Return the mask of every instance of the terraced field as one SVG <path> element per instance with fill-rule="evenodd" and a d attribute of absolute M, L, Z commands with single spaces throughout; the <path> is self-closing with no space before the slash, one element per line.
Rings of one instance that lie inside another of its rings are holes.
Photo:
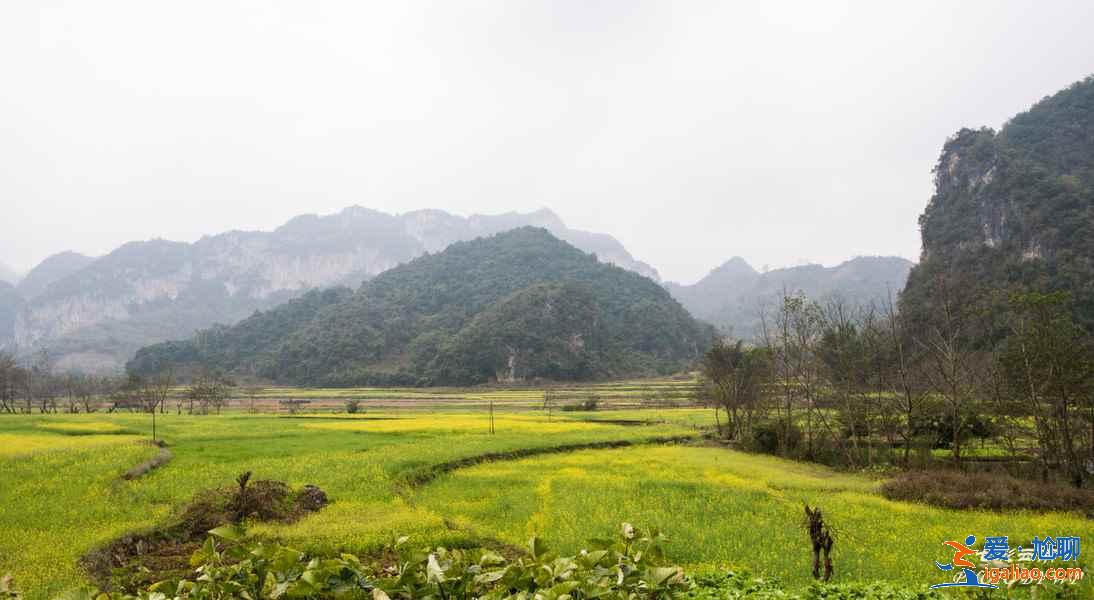
<path fill-rule="evenodd" d="M 302 388 L 280 387 L 247 388 L 235 390 L 237 404 L 248 406 L 253 398 L 257 410 L 265 412 L 285 411 L 282 400 L 303 400 L 309 410 L 338 410 L 349 400 L 359 400 L 364 408 L 379 409 L 478 410 L 494 404 L 496 408 L 506 410 L 540 410 L 546 401 L 557 409 L 594 398 L 602 407 L 622 409 L 688 406 L 693 403 L 697 383 L 691 378 L 661 379 L 565 385 L 555 384 L 545 387 L 505 388 Z M 175 394 L 181 394 L 185 390 L 179 389 Z"/>
<path fill-rule="evenodd" d="M 641 443 L 658 438 L 694 435 L 694 430 L 671 423 L 634 427 L 539 416 L 500 414 L 494 419 L 495 434 L 490 434 L 488 414 L 420 414 L 412 416 L 369 414 L 367 418 L 325 417 L 290 418 L 239 414 L 220 416 L 160 416 L 158 426 L 162 438 L 170 441 L 174 461 L 132 482 L 119 479 L 127 469 L 153 456 L 157 449 L 128 434 L 87 434 L 87 430 L 115 428 L 146 431 L 148 415 L 115 414 L 6 416 L 0 420 L 0 531 L 0 573 L 10 573 L 30 598 L 47 598 L 84 581 L 76 562 L 84 552 L 125 532 L 160 523 L 201 489 L 228 484 L 242 471 L 253 471 L 256 478 L 280 479 L 295 485 L 318 484 L 334 502 L 321 512 L 291 526 L 261 526 L 256 532 L 279 536 L 301 547 L 330 544 L 362 554 L 379 548 L 401 534 L 448 543 L 474 540 L 474 533 L 445 526 L 443 514 L 413 504 L 401 493 L 408 481 L 437 465 L 483 454 L 609 442 Z"/>
<path fill-rule="evenodd" d="M 659 408 L 546 413 L 514 405 L 494 411 L 492 435 L 490 413 L 448 406 L 435 410 L 368 410 L 366 414 L 254 415 L 238 412 L 217 416 L 160 415 L 157 428 L 175 455 L 170 463 L 135 480 L 122 480 L 121 474 L 159 451 L 145 441 L 150 417 L 141 414 L 5 415 L 0 422 L 0 574 L 11 573 L 30 599 L 49 598 L 86 581 L 77 563 L 83 553 L 124 533 L 162 523 L 201 489 L 230 484 L 237 474 L 251 470 L 256 478 L 280 479 L 295 486 L 314 483 L 329 493 L 332 505 L 293 524 L 257 524 L 252 534 L 277 538 L 296 547 L 371 554 L 401 534 L 431 544 L 479 544 L 488 539 L 517 544 L 538 533 L 562 551 L 576 551 L 587 538 L 609 535 L 624 521 L 659 527 L 671 537 L 669 559 L 701 571 L 732 565 L 779 577 L 795 587 L 807 583 L 809 552 L 799 518 L 803 500 L 824 507 L 839 530 L 835 560 L 838 581 L 889 580 L 918 589 L 941 580 L 930 560 L 945 558 L 941 541 L 972 533 L 1027 539 L 1035 535 L 1077 535 L 1094 540 L 1093 522 L 1068 514 L 996 514 L 949 511 L 885 500 L 874 492 L 879 480 L 783 460 L 697 445 L 698 426 L 710 424 L 712 413 L 703 409 Z"/>

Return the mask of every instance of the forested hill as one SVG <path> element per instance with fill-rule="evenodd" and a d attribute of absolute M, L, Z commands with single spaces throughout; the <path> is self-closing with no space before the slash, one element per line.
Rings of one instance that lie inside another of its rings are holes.
<path fill-rule="evenodd" d="M 914 321 L 923 324 L 939 313 L 943 303 L 962 306 L 982 297 L 1004 303 L 1010 291 L 1064 291 L 1071 294 L 1076 318 L 1090 330 L 1094 330 L 1094 78 L 1088 78 L 1041 101 L 1006 124 L 1000 131 L 963 129 L 946 142 L 935 169 L 936 190 L 920 220 L 923 249 L 922 260 L 912 272 L 901 300 L 901 311 Z"/>
<path fill-rule="evenodd" d="M 344 288 L 310 293 L 229 327 L 206 330 L 187 341 L 162 343 L 141 349 L 127 367 L 134 374 L 151 374 L 171 367 L 177 372 L 217 368 L 282 383 L 316 385 L 465 384 L 537 378 L 575 380 L 670 372 L 686 367 L 708 346 L 712 331 L 692 318 L 659 284 L 638 274 L 606 264 L 537 228 L 524 227 L 484 238 L 454 243 L 438 254 L 428 254 L 380 274 L 353 293 Z"/>

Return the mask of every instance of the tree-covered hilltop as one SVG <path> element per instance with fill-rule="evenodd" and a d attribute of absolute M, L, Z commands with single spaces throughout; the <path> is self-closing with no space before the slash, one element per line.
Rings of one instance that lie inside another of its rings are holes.
<path fill-rule="evenodd" d="M 711 330 L 695 321 L 660 285 L 640 275 L 599 261 L 540 229 L 526 227 L 484 238 L 455 243 L 438 254 L 427 254 L 375 277 L 353 293 L 343 289 L 314 292 L 265 312 L 259 312 L 235 326 L 204 330 L 190 340 L 158 344 L 141 349 L 127 366 L 130 373 L 149 374 L 167 369 L 215 368 L 290 384 L 333 385 L 398 384 L 470 384 L 501 380 L 524 380 L 538 377 L 573 380 L 659 373 L 684 368 L 700 355 L 711 339 Z"/>
<path fill-rule="evenodd" d="M 217 325 L 197 332 L 193 339 L 163 342 L 140 349 L 127 366 L 131 373 L 152 374 L 178 369 L 185 370 L 194 367 L 211 367 L 216 370 L 254 372 L 262 362 L 256 357 L 278 343 L 286 333 L 300 330 L 323 309 L 348 299 L 354 293 L 347 287 L 337 287 L 320 290 L 315 289 L 266 311 L 257 311 L 234 326 Z"/>
<path fill-rule="evenodd" d="M 1010 293 L 1024 290 L 1069 292 L 1075 316 L 1088 330 L 1094 330 L 1094 77 L 1089 77 L 1041 101 L 1006 124 L 1001 131 L 963 129 L 947 141 L 935 168 L 936 190 L 920 220 L 923 245 L 922 261 L 912 272 L 901 299 L 901 309 L 916 326 L 928 326 L 946 305 L 961 306 L 987 299 L 998 308 Z"/>
<path fill-rule="evenodd" d="M 612 236 L 571 229 L 551 210 L 463 217 L 433 209 L 393 215 L 355 205 L 332 215 L 299 215 L 273 231 L 232 231 L 204 237 L 192 244 L 160 240 L 129 242 L 96 259 L 67 251 L 44 260 L 17 285 L 24 302 L 10 328 L 0 328 L 0 350 L 17 350 L 25 358 L 46 349 L 60 370 L 115 372 L 140 347 L 186 336 L 215 324 L 235 324 L 257 310 L 267 310 L 312 289 L 343 285 L 356 287 L 373 276 L 428 252 L 439 252 L 455 241 L 468 240 L 522 226 L 542 227 L 584 251 L 596 253 L 599 259 L 657 279 L 656 270 L 635 258 Z"/>

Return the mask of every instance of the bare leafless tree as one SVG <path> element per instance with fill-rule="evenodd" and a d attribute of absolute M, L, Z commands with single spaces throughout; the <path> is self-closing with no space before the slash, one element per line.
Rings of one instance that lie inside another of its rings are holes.
<path fill-rule="evenodd" d="M 974 374 L 973 353 L 968 346 L 969 306 L 961 301 L 945 277 L 937 277 L 934 283 L 933 292 L 937 305 L 937 313 L 923 331 L 919 332 L 916 341 L 921 352 L 922 372 L 930 391 L 943 401 L 948 411 L 952 457 L 956 466 L 960 467 L 962 459 L 962 439 L 966 423 L 966 416 L 976 399 L 976 378 Z"/>

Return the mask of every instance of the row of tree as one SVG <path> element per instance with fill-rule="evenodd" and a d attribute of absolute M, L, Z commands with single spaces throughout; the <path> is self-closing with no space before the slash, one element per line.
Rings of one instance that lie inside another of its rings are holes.
<path fill-rule="evenodd" d="M 704 398 L 715 408 L 718 428 L 724 437 L 789 456 L 859 467 L 888 462 L 909 467 L 917 455 L 944 447 L 957 467 L 968 460 L 966 446 L 979 437 L 1006 460 L 1036 464 L 1043 478 L 1056 473 L 1079 487 L 1094 478 L 1094 341 L 1091 334 L 1073 320 L 1067 294 L 1024 293 L 977 302 L 957 301 L 940 280 L 936 294 L 939 309 L 931 319 L 914 322 L 902 317 L 891 302 L 857 308 L 837 299 L 819 302 L 784 293 L 780 303 L 763 312 L 763 335 L 755 344 L 721 339 L 705 354 L 702 365 Z"/>
<path fill-rule="evenodd" d="M 177 413 L 200 414 L 219 413 L 233 395 L 234 383 L 219 373 L 203 373 L 194 377 L 190 385 L 184 389 L 175 389 L 176 379 L 172 371 L 167 371 L 151 376 L 101 376 L 70 372 L 57 372 L 48 352 L 43 350 L 23 364 L 12 354 L 0 352 L 0 413 L 91 413 L 101 410 L 112 412 L 116 411 L 165 413 L 172 410 Z"/>

